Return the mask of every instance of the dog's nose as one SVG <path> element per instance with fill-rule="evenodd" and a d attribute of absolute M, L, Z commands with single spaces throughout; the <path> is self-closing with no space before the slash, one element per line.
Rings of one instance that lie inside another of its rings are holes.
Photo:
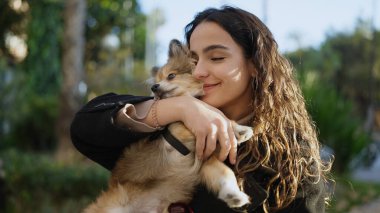
<path fill-rule="evenodd" d="M 151 88 L 151 89 L 153 92 L 157 92 L 160 85 L 158 84 L 154 84 Z"/>

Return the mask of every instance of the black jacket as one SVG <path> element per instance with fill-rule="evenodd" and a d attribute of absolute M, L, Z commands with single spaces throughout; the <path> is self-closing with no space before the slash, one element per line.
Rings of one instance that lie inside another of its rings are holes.
<path fill-rule="evenodd" d="M 147 133 L 135 132 L 128 129 L 118 127 L 113 123 L 113 119 L 117 112 L 127 103 L 136 104 L 151 99 L 152 97 L 141 96 L 121 95 L 110 93 L 98 97 L 92 100 L 83 107 L 76 115 L 73 120 L 71 127 L 71 136 L 73 144 L 81 153 L 109 170 L 112 170 L 124 147 L 145 137 L 151 136 L 152 133 Z M 324 191 L 325 185 L 321 182 L 317 184 L 306 184 L 300 188 L 296 198 L 288 207 L 278 212 L 291 212 L 300 213 L 304 212 L 317 213 L 323 213 L 325 208 L 324 203 Z M 271 169 L 263 167 L 251 174 L 248 174 L 245 180 L 245 191 L 252 199 L 252 203 L 249 207 L 249 212 L 263 212 L 262 205 L 263 201 L 268 197 L 268 193 L 263 188 L 267 182 L 274 174 Z M 196 191 L 193 200 L 190 205 L 195 213 L 203 212 L 208 213 L 216 212 L 220 213 L 225 212 L 236 212 L 228 208 L 226 204 L 200 185 Z"/>

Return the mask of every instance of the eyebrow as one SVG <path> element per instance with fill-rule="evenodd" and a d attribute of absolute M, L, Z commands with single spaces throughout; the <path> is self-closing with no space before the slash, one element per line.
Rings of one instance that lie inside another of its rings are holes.
<path fill-rule="evenodd" d="M 217 49 L 226 49 L 224 50 L 229 49 L 225 46 L 221 45 L 217 44 L 218 45 L 213 45 L 207 46 L 207 47 L 203 49 L 204 54 L 205 53 L 212 50 Z"/>
<path fill-rule="evenodd" d="M 207 46 L 206 48 L 204 48 L 202 52 L 204 53 L 208 53 L 207 52 L 215 49 L 219 49 L 228 50 L 228 47 L 218 44 L 214 45 Z M 193 56 L 198 55 L 193 51 L 191 51 L 191 53 Z"/>

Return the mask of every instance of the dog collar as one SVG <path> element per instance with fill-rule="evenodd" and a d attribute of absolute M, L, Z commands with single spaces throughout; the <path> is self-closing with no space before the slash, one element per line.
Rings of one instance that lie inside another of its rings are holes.
<path fill-rule="evenodd" d="M 190 152 L 190 150 L 180 141 L 172 135 L 168 129 L 169 128 L 165 128 L 165 130 L 163 132 L 163 136 L 165 139 L 169 144 L 183 155 L 185 156 L 189 154 Z"/>

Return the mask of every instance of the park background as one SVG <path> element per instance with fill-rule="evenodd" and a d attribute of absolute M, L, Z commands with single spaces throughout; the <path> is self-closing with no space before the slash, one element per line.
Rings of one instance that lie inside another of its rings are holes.
<path fill-rule="evenodd" d="M 152 66 L 165 63 L 168 41 L 173 38 L 183 40 L 183 28 L 196 12 L 211 6 L 231 5 L 240 7 L 257 15 L 269 26 L 278 42 L 280 50 L 293 64 L 307 102 L 308 109 L 317 126 L 324 159 L 334 155 L 333 176 L 335 183 L 331 200 L 327 212 L 355 212 L 359 207 L 380 199 L 380 59 L 379 2 L 375 0 L 355 1 L 321 1 L 315 5 L 298 0 L 211 1 L 95 0 L 43 0 L 37 1 L 15 0 L 1 0 L 0 5 L 0 212 L 78 212 L 106 188 L 109 173 L 98 165 L 86 159 L 72 147 L 69 132 L 69 125 L 76 111 L 85 103 L 95 96 L 108 92 L 148 95 L 148 87 L 144 82 L 148 77 Z"/>

